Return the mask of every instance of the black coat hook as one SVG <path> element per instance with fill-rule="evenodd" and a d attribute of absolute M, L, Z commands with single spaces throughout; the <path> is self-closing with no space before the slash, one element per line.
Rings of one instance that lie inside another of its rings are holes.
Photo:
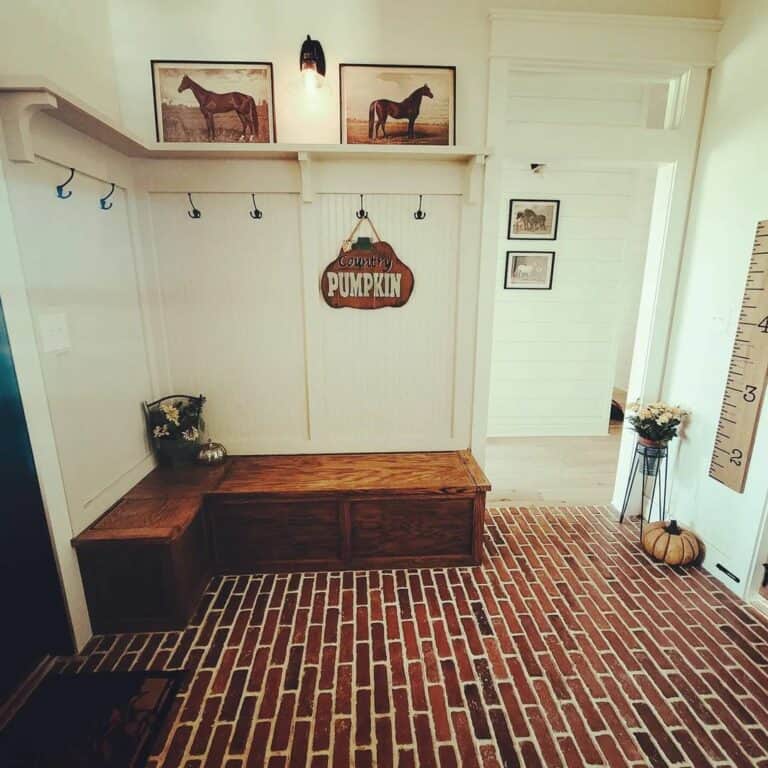
<path fill-rule="evenodd" d="M 75 169 L 70 167 L 70 175 L 63 183 L 56 186 L 56 193 L 58 198 L 63 199 L 67 199 L 72 195 L 72 191 L 64 191 L 65 186 L 69 184 L 72 180 L 75 174 Z"/>
<path fill-rule="evenodd" d="M 114 193 L 115 189 L 115 183 L 111 183 L 111 188 L 108 194 L 103 197 L 99 199 L 100 207 L 103 210 L 110 210 L 113 204 L 111 202 L 107 202 Z"/>
<path fill-rule="evenodd" d="M 256 220 L 263 218 L 263 212 L 257 208 L 255 199 L 255 195 L 253 192 L 251 196 L 253 203 L 253 210 L 249 212 L 250 217 Z"/>
<path fill-rule="evenodd" d="M 428 217 L 426 212 L 422 210 L 422 200 L 423 196 L 419 194 L 419 206 L 417 210 L 413 213 L 414 219 L 421 221 Z"/>
<path fill-rule="evenodd" d="M 368 212 L 364 209 L 363 204 L 363 196 L 364 195 L 360 194 L 360 208 L 355 214 L 356 218 L 360 220 L 368 218 Z"/>
<path fill-rule="evenodd" d="M 202 217 L 201 211 L 196 208 L 192 199 L 191 193 L 187 193 L 192 210 L 188 212 L 188 216 L 194 219 L 198 219 Z"/>

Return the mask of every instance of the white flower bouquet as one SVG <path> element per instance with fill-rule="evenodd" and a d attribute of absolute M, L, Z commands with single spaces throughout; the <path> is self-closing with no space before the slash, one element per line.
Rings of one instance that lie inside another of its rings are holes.
<path fill-rule="evenodd" d="M 631 426 L 641 439 L 653 443 L 665 444 L 678 435 L 678 428 L 690 413 L 678 407 L 661 402 L 650 403 L 645 405 L 636 400 L 628 405 L 627 409 L 630 414 L 627 419 Z"/>
<path fill-rule="evenodd" d="M 206 398 L 202 394 L 197 397 L 182 395 L 169 396 L 153 402 L 144 404 L 148 430 L 158 459 L 161 464 L 182 464 L 194 460 L 199 447 L 204 426 L 201 412 Z"/>

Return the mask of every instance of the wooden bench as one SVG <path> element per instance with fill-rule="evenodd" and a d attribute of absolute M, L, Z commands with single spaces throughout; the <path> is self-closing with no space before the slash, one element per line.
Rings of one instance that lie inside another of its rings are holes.
<path fill-rule="evenodd" d="M 469 452 L 461 452 L 231 457 L 221 468 L 155 469 L 108 512 L 73 540 L 81 567 L 92 624 L 96 632 L 139 631 L 184 627 L 210 574 L 266 571 L 443 566 L 479 564 L 481 555 L 485 495 L 491 486 Z"/>

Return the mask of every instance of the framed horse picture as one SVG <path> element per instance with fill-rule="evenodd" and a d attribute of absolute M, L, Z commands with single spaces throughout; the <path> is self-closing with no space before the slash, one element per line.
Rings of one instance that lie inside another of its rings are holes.
<path fill-rule="evenodd" d="M 504 289 L 522 289 L 551 290 L 553 281 L 555 252 L 523 251 L 507 251 L 506 256 Z"/>
<path fill-rule="evenodd" d="M 370 144 L 455 145 L 456 69 L 451 66 L 420 66 L 361 64 L 340 64 L 340 127 L 342 144 Z"/>
<path fill-rule="evenodd" d="M 243 142 L 270 143 L 276 141 L 272 63 L 259 62 L 221 62 L 153 60 L 151 64 L 157 141 L 162 142 L 213 142 L 228 143 Z"/>
<path fill-rule="evenodd" d="M 518 200 L 509 201 L 508 239 L 543 240 L 555 240 L 557 236 L 560 202 L 559 200 L 538 200 L 534 199 Z"/>

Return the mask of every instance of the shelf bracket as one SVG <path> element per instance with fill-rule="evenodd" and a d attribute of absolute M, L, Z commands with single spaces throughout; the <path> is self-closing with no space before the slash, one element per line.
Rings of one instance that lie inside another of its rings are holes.
<path fill-rule="evenodd" d="M 309 152 L 299 151 L 297 157 L 300 169 L 301 185 L 301 198 L 303 203 L 312 203 L 314 200 L 314 192 L 312 184 L 312 160 Z"/>
<path fill-rule="evenodd" d="M 0 96 L 0 119 L 2 123 L 8 157 L 12 161 L 29 163 L 34 162 L 34 152 L 30 126 L 32 118 L 39 110 L 55 108 L 59 105 L 56 98 L 52 93 L 44 91 L 5 93 Z"/>
<path fill-rule="evenodd" d="M 467 160 L 465 171 L 465 203 L 471 205 L 477 204 L 480 198 L 480 191 L 482 187 L 482 172 L 487 157 L 483 154 L 476 154 Z"/>

